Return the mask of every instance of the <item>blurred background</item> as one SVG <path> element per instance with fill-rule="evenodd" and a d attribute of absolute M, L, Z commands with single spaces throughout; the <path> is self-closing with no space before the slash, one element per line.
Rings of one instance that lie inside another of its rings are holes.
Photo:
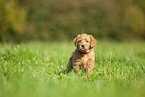
<path fill-rule="evenodd" d="M 39 40 L 46 41 L 59 41 L 72 40 L 79 33 L 85 33 L 92 34 L 96 39 L 105 40 L 125 41 L 128 40 L 145 40 L 145 0 L 0 0 L 0 42 L 7 42 L 12 41 L 16 42 L 27 41 Z"/>

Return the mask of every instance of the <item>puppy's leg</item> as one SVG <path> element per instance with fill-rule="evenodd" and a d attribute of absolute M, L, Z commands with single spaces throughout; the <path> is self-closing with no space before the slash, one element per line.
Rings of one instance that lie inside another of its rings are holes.
<path fill-rule="evenodd" d="M 88 75 L 91 75 L 92 73 L 92 71 L 94 66 L 94 62 L 95 61 L 91 60 L 88 62 L 87 62 L 86 66 L 87 65 L 85 69 L 85 73 Z"/>
<path fill-rule="evenodd" d="M 79 62 L 75 62 L 73 65 L 73 67 L 76 73 L 80 74 L 81 72 L 80 71 L 80 67 L 81 63 Z"/>
<path fill-rule="evenodd" d="M 72 58 L 73 60 L 74 51 L 73 51 L 70 56 L 69 61 L 67 65 L 66 71 L 67 73 L 71 71 L 73 67 Z"/>
<path fill-rule="evenodd" d="M 72 58 L 71 56 L 67 65 L 66 71 L 67 73 L 71 71 L 73 67 L 72 64 Z"/>

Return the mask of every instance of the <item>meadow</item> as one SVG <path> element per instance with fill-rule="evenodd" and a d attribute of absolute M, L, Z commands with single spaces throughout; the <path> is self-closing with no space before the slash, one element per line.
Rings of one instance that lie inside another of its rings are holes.
<path fill-rule="evenodd" d="M 66 68 L 69 57 L 71 53 L 75 48 L 73 42 L 32 42 L 16 44 L 5 44 L 1 43 L 0 46 L 0 97 L 145 97 L 145 42 L 109 42 L 99 41 L 95 47 L 95 66 L 93 70 L 93 74 L 89 76 L 85 75 L 83 71 L 81 75 L 74 74 L 74 70 L 68 74 L 64 72 Z"/>

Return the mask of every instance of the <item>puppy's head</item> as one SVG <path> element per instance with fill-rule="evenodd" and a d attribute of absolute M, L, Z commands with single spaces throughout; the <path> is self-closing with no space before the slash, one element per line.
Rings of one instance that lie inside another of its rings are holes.
<path fill-rule="evenodd" d="M 93 48 L 97 42 L 92 35 L 82 34 L 78 35 L 74 40 L 74 43 L 78 50 L 83 53 L 89 53 L 91 48 Z"/>

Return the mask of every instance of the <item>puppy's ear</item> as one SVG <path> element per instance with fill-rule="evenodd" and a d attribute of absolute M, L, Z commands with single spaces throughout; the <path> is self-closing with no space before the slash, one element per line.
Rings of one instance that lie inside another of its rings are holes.
<path fill-rule="evenodd" d="M 95 46 L 97 42 L 96 38 L 95 40 L 94 38 L 91 34 L 90 36 L 91 40 L 91 48 Z"/>
<path fill-rule="evenodd" d="M 74 43 L 76 47 L 77 45 L 77 38 L 81 35 L 79 35 L 74 39 Z"/>
<path fill-rule="evenodd" d="M 76 37 L 73 41 L 75 46 L 77 46 L 77 40 Z"/>

